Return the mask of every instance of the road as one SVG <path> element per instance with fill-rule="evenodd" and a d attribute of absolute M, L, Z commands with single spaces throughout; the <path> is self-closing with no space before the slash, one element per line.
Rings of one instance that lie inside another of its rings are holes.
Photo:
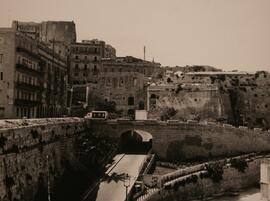
<path fill-rule="evenodd" d="M 114 158 L 115 162 L 106 172 L 109 177 L 105 180 L 100 183 L 99 188 L 97 194 L 96 201 L 125 201 L 126 195 L 126 189 L 124 186 L 124 178 L 125 178 L 124 174 L 129 174 L 127 175 L 131 176 L 130 181 L 130 187 L 128 188 L 128 192 L 134 184 L 138 176 L 143 163 L 146 159 L 148 155 L 132 155 L 130 154 L 126 155 L 120 154 L 122 155 L 118 155 Z"/>

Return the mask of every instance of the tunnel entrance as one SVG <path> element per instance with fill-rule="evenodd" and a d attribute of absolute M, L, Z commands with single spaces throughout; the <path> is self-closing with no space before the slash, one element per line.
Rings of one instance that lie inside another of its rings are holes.
<path fill-rule="evenodd" d="M 119 147 L 119 153 L 134 154 L 146 154 L 152 147 L 152 135 L 149 133 L 145 131 L 139 130 L 130 130 L 123 133 L 120 138 Z"/>

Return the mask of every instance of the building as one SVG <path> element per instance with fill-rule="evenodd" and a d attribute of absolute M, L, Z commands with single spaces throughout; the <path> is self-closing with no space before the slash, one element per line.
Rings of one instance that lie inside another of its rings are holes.
<path fill-rule="evenodd" d="M 70 46 L 69 67 L 69 79 L 70 77 L 69 83 L 73 85 L 76 84 L 84 84 L 94 82 L 96 82 L 98 74 L 101 72 L 101 59 L 104 58 L 105 52 L 105 43 L 104 41 L 100 41 L 95 39 L 96 40 L 83 40 L 83 41 L 79 43 L 75 43 Z"/>
<path fill-rule="evenodd" d="M 111 58 L 115 59 L 116 57 L 116 49 L 110 45 L 108 44 L 106 44 L 105 47 L 104 58 Z"/>
<path fill-rule="evenodd" d="M 71 68 L 70 75 L 73 88 L 73 108 L 78 108 L 78 104 L 85 105 L 86 101 L 86 88 L 88 87 L 89 96 L 95 95 L 95 100 L 112 102 L 116 105 L 116 109 L 120 111 L 124 115 L 131 114 L 133 115 L 136 109 L 146 109 L 146 78 L 151 76 L 154 71 L 160 67 L 159 63 L 150 62 L 128 56 L 129 57 L 101 58 L 104 56 L 100 50 L 101 47 L 95 47 L 97 52 L 93 51 L 88 54 L 84 53 L 87 49 L 88 53 L 93 45 L 85 42 L 83 46 L 80 42 L 79 46 L 73 45 L 71 49 L 72 52 L 77 50 L 81 54 L 72 54 L 70 64 Z M 95 101 L 90 98 L 87 104 L 90 108 L 94 109 Z"/>
<path fill-rule="evenodd" d="M 76 42 L 76 27 L 74 22 L 72 21 L 46 21 L 38 23 L 32 22 L 27 22 L 13 21 L 12 24 L 12 28 L 16 29 L 16 30 L 25 34 L 35 39 L 43 42 L 61 56 L 65 58 L 66 58 L 69 52 L 69 45 Z"/>
<path fill-rule="evenodd" d="M 19 118 L 26 117 L 31 118 L 60 116 L 65 114 L 66 98 L 66 77 L 67 73 L 66 62 L 62 57 L 51 49 L 44 43 L 35 39 L 24 33 L 18 31 L 14 28 L 1 28 L 0 31 L 0 87 L 0 118 Z"/>

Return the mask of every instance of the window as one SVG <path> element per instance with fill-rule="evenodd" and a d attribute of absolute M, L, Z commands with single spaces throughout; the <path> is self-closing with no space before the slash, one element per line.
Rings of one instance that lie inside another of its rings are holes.
<path fill-rule="evenodd" d="M 3 72 L 1 72 L 0 75 L 0 80 L 3 80 Z"/>
<path fill-rule="evenodd" d="M 87 64 L 85 64 L 84 67 L 85 70 L 87 70 Z"/>
<path fill-rule="evenodd" d="M 128 105 L 130 106 L 134 105 L 134 97 L 130 96 L 132 97 L 128 97 Z"/>
<path fill-rule="evenodd" d="M 0 54 L 0 64 L 3 63 L 3 54 Z"/>
<path fill-rule="evenodd" d="M 5 113 L 5 108 L 4 107 L 0 107 L 0 118 L 3 118 Z"/>
<path fill-rule="evenodd" d="M 76 55 L 75 58 L 77 61 L 79 59 L 78 55 Z"/>
<path fill-rule="evenodd" d="M 17 116 L 18 118 L 20 113 L 19 112 L 19 108 L 17 106 Z"/>
<path fill-rule="evenodd" d="M 122 87 L 124 84 L 124 79 L 122 78 L 120 78 L 119 86 Z"/>

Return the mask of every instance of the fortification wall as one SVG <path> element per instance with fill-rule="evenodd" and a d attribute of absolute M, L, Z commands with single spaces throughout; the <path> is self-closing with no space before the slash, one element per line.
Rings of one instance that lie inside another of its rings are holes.
<path fill-rule="evenodd" d="M 118 121 L 96 122 L 94 123 L 88 122 L 88 126 L 98 135 L 103 135 L 114 138 L 120 138 L 123 133 L 129 130 L 142 130 L 150 133 L 153 137 L 152 141 L 153 151 L 161 158 L 168 160 L 177 160 L 193 159 L 201 157 L 232 155 L 255 152 L 268 151 L 270 150 L 269 144 L 270 142 L 270 132 L 259 129 L 249 129 L 245 127 L 236 128 L 230 125 L 223 124 L 190 122 L 190 123 L 177 121 L 166 123 L 167 122 L 151 121 L 146 121 L 142 122 L 138 121 Z"/>
<path fill-rule="evenodd" d="M 270 73 L 261 71 L 254 74 L 243 74 L 239 73 L 225 74 L 183 74 L 183 75 L 167 85 L 175 85 L 175 90 L 168 90 L 165 85 L 157 86 L 150 86 L 149 89 L 150 95 L 153 94 L 158 97 L 155 102 L 155 106 L 150 108 L 149 114 L 151 118 L 160 118 L 160 112 L 167 107 L 172 107 L 177 110 L 177 114 L 170 119 L 200 119 L 221 121 L 230 123 L 236 125 L 245 125 L 252 128 L 255 127 L 270 128 L 270 115 L 269 111 L 270 103 L 270 90 L 268 89 L 270 85 Z M 163 87 L 163 90 L 151 90 L 158 87 Z"/>
<path fill-rule="evenodd" d="M 75 118 L 68 118 L 62 119 L 57 119 L 10 120 L 1 120 L 0 123 L 0 200 L 33 200 L 35 196 L 44 195 L 44 190 L 47 191 L 48 177 L 52 188 L 54 180 L 61 176 L 65 168 L 66 162 L 74 160 L 73 151 L 73 137 L 85 130 L 84 129 L 82 120 Z"/>
<path fill-rule="evenodd" d="M 168 107 L 173 108 L 177 111 L 175 115 L 170 119 L 178 119 L 182 120 L 187 119 L 210 119 L 214 120 L 218 119 L 223 118 L 229 119 L 230 113 L 230 102 L 228 96 L 221 94 L 219 90 L 217 85 L 184 84 L 176 86 L 174 90 L 169 90 L 164 87 L 164 89 L 159 91 L 152 91 L 150 86 L 150 98 L 153 93 L 156 97 L 155 104 L 151 104 L 151 98 L 150 103 L 149 118 L 159 119 L 161 114 L 164 109 Z"/>

